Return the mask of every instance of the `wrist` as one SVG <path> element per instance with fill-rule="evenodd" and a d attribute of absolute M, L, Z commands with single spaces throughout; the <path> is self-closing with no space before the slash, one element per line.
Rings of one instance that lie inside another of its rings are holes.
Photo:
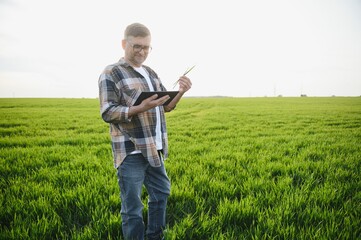
<path fill-rule="evenodd" d="M 179 90 L 179 93 L 178 94 L 182 96 L 184 95 L 186 91 L 184 90 Z"/>
<path fill-rule="evenodd" d="M 128 114 L 130 117 L 138 114 L 143 111 L 141 109 L 138 104 L 137 106 L 133 106 L 129 107 Z"/>

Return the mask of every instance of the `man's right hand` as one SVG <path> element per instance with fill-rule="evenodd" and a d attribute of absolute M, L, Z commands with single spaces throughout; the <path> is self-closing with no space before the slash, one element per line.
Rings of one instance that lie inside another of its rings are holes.
<path fill-rule="evenodd" d="M 131 117 L 135 115 L 149 110 L 155 107 L 163 105 L 170 97 L 167 95 L 157 99 L 158 95 L 156 94 L 155 94 L 150 97 L 142 101 L 143 102 L 139 105 L 130 107 L 129 109 L 128 116 Z"/>

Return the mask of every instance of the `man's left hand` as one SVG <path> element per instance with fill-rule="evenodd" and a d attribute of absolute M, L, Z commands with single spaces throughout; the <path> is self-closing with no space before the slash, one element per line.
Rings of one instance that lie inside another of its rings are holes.
<path fill-rule="evenodd" d="M 181 76 L 178 81 L 179 87 L 179 92 L 183 94 L 184 93 L 188 91 L 191 87 L 192 86 L 192 82 L 190 80 L 187 76 Z"/>

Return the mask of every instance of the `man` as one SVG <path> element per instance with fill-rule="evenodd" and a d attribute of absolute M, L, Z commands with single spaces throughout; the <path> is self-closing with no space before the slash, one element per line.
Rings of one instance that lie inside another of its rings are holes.
<path fill-rule="evenodd" d="M 99 78 L 99 95 L 102 120 L 110 124 L 114 165 L 117 170 L 118 181 L 120 189 L 121 203 L 122 229 L 125 239 L 143 239 L 145 228 L 142 216 L 143 205 L 141 199 L 142 185 L 146 187 L 149 196 L 148 203 L 148 222 L 146 232 L 147 239 L 162 239 L 163 231 L 166 225 L 166 209 L 167 199 L 170 193 L 170 182 L 167 176 L 163 161 L 168 157 L 168 145 L 166 124 L 164 113 L 173 110 L 181 98 L 191 87 L 191 80 L 185 76 L 179 77 L 179 93 L 167 106 L 162 105 L 169 99 L 169 95 L 157 99 L 157 94 L 144 100 L 140 105 L 134 106 L 136 99 L 142 91 L 167 91 L 154 70 L 143 64 L 151 50 L 151 34 L 147 27 L 137 22 L 128 26 L 125 30 L 122 45 L 124 56 L 117 63 L 107 66 Z"/>

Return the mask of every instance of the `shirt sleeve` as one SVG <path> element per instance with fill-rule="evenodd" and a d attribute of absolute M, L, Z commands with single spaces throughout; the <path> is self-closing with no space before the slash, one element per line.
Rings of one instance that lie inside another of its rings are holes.
<path fill-rule="evenodd" d="M 101 116 L 104 121 L 108 123 L 112 123 L 131 122 L 131 117 L 130 119 L 128 113 L 129 111 L 129 107 L 120 105 L 119 102 L 119 96 L 120 92 L 117 87 L 111 75 L 107 73 L 102 73 L 99 78 L 99 94 L 100 108 Z"/>

